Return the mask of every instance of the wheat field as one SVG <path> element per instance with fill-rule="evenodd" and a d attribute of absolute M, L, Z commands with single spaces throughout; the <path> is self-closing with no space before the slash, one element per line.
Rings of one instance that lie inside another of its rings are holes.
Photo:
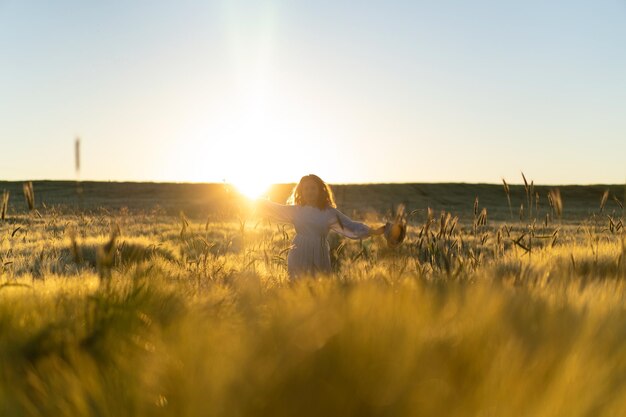
<path fill-rule="evenodd" d="M 356 242 L 330 235 L 334 275 L 289 282 L 286 272 L 286 257 L 294 229 L 252 216 L 246 203 L 235 195 L 216 197 L 222 205 L 205 204 L 202 196 L 166 200 L 145 184 L 146 199 L 137 207 L 138 193 L 92 194 L 88 183 L 80 191 L 61 183 L 57 193 L 45 182 L 25 187 L 26 201 L 15 185 L 4 187 L 9 195 L 0 225 L 0 416 L 626 416 L 626 243 L 623 230 L 623 187 L 582 187 L 577 192 L 537 187 L 525 180 L 524 185 L 407 187 L 399 194 L 376 200 L 364 212 L 349 208 L 364 206 L 350 187 L 336 187 L 337 200 L 350 216 L 376 224 L 390 216 L 389 201 L 408 201 L 411 212 L 406 242 L 397 249 L 389 249 L 381 237 Z M 393 185 L 370 188 L 370 195 L 382 197 Z"/>

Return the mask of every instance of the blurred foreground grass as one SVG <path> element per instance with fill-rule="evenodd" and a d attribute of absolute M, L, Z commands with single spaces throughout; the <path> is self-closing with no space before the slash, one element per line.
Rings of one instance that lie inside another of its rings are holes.
<path fill-rule="evenodd" d="M 448 213 L 421 214 L 412 220 L 407 240 L 399 250 L 388 250 L 382 240 L 348 241 L 332 238 L 334 276 L 288 283 L 285 268 L 286 251 L 294 230 L 256 219 L 247 222 L 213 219 L 203 221 L 156 212 L 136 214 L 121 210 L 102 213 L 64 213 L 42 208 L 37 214 L 13 214 L 0 227 L 0 416 L 569 416 L 626 416 L 626 266 L 623 228 L 611 229 L 605 215 L 574 222 L 463 223 Z M 111 230 L 119 236 L 110 242 Z"/>

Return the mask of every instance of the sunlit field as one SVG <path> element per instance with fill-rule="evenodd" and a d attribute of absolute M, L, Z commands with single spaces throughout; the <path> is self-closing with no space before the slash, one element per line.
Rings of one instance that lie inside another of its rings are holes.
<path fill-rule="evenodd" d="M 330 235 L 333 275 L 290 282 L 286 270 L 287 252 L 295 230 L 253 215 L 249 202 L 225 185 L 35 183 L 32 210 L 25 203 L 21 182 L 0 184 L 11 192 L 0 228 L 0 416 L 573 416 L 626 416 L 626 244 L 623 226 L 624 186 L 550 187 L 523 185 L 403 184 L 335 187 L 339 208 L 352 217 L 376 225 L 390 219 L 397 204 L 406 204 L 409 227 L 404 245 L 390 250 L 382 236 L 357 242 Z M 272 188 L 271 198 L 284 202 L 290 186 Z"/>

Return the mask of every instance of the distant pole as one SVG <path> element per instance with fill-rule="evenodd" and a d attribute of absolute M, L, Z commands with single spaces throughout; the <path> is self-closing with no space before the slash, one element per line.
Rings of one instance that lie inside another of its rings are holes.
<path fill-rule="evenodd" d="M 77 177 L 78 178 L 79 177 L 80 169 L 80 138 L 76 136 L 75 143 L 75 169 Z"/>

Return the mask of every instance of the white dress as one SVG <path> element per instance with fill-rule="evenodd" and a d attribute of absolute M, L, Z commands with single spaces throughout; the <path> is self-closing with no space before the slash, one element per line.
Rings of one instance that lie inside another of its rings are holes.
<path fill-rule="evenodd" d="M 262 215 L 268 216 L 281 223 L 290 223 L 294 225 L 296 232 L 288 257 L 288 272 L 291 279 L 307 275 L 313 275 L 317 273 L 331 273 L 331 268 L 329 246 L 327 239 L 328 233 L 332 230 L 348 238 L 357 239 L 368 237 L 371 233 L 371 228 L 365 224 L 351 220 L 350 218 L 335 208 L 330 207 L 323 210 L 311 206 L 291 205 L 283 205 L 264 200 L 257 200 L 257 211 Z"/>

